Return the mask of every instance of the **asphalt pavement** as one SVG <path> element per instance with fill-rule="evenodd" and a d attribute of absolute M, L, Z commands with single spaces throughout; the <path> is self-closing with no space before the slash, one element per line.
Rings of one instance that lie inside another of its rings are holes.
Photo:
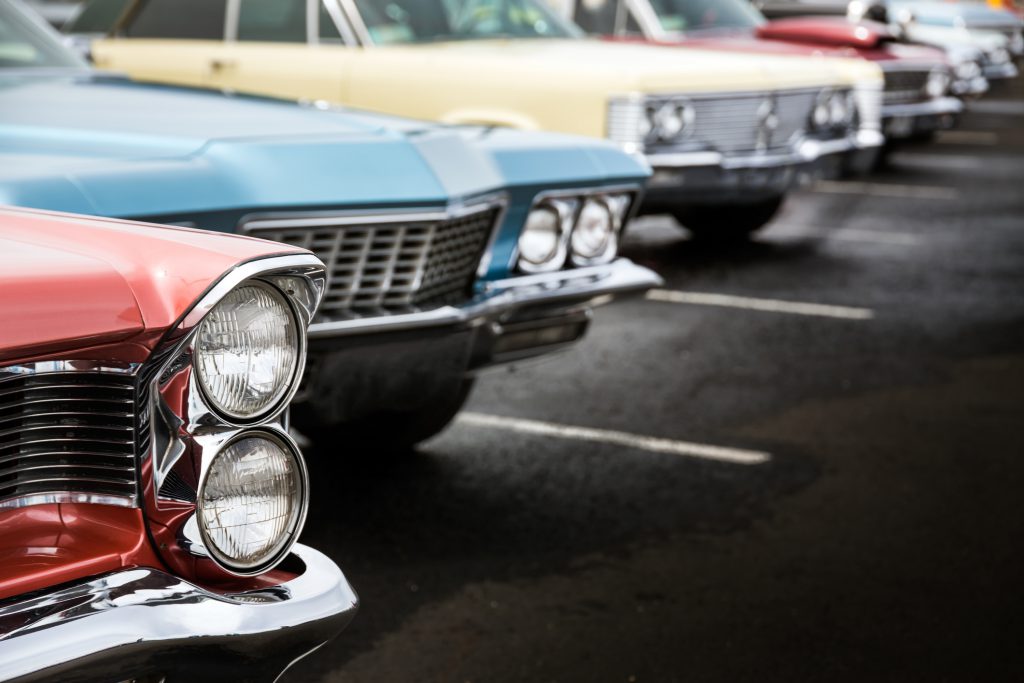
<path fill-rule="evenodd" d="M 992 93 L 973 107 L 958 130 L 941 135 L 935 144 L 898 150 L 887 169 L 866 179 L 829 183 L 793 195 L 774 224 L 748 246 L 727 251 L 698 245 L 666 218 L 646 218 L 634 224 L 623 253 L 664 275 L 665 290 L 599 310 L 587 340 L 566 353 L 482 375 L 462 417 L 440 437 L 398 458 L 366 461 L 337 443 L 308 449 L 315 496 L 303 541 L 326 552 L 342 565 L 363 601 L 360 615 L 340 638 L 295 667 L 286 681 L 592 682 L 759 681 L 1024 681 L 1024 169 L 1024 86 Z"/>

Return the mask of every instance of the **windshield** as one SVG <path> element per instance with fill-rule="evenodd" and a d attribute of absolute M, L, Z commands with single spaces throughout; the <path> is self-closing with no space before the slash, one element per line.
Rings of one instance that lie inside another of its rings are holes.
<path fill-rule="evenodd" d="M 51 67 L 81 67 L 86 66 L 76 55 L 61 44 L 57 35 L 33 19 L 15 3 L 5 0 L 0 3 L 0 69 Z"/>
<path fill-rule="evenodd" d="M 374 42 L 382 45 L 393 44 L 507 38 L 574 38 L 582 35 L 574 25 L 560 18 L 536 0 L 354 0 Z"/>
<path fill-rule="evenodd" d="M 752 29 L 763 23 L 764 19 L 748 0 L 650 0 L 651 5 L 665 31 L 671 33 L 682 33 L 699 31 L 742 28 Z"/>

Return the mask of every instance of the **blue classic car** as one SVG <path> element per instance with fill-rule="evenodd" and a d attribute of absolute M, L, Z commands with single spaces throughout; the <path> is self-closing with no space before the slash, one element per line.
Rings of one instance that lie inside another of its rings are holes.
<path fill-rule="evenodd" d="M 406 447 L 439 432 L 460 408 L 479 368 L 554 351 L 582 338 L 594 305 L 619 294 L 641 292 L 660 282 L 654 273 L 617 256 L 619 236 L 638 202 L 649 169 L 610 144 L 576 137 L 475 127 L 447 127 L 334 108 L 315 102 L 302 104 L 139 83 L 90 69 L 39 19 L 14 2 L 0 5 L 0 203 L 237 232 L 308 248 L 328 265 L 328 278 L 323 303 L 311 327 L 307 377 L 293 407 L 292 422 L 312 438 L 341 436 L 369 447 Z"/>

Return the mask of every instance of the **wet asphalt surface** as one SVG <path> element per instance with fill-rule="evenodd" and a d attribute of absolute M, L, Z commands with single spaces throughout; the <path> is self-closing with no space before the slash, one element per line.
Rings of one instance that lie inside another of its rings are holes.
<path fill-rule="evenodd" d="M 328 553 L 342 566 L 363 600 L 361 613 L 340 638 L 295 667 L 286 681 L 361 681 L 1008 681 L 1024 676 L 1024 86 L 982 99 L 958 130 L 930 146 L 905 149 L 865 185 L 830 186 L 794 194 L 775 223 L 748 247 L 726 251 L 699 246 L 665 218 L 636 222 L 623 252 L 663 274 L 668 289 L 848 306 L 871 310 L 870 319 L 844 319 L 635 299 L 599 311 L 588 338 L 569 352 L 480 377 L 468 411 L 767 452 L 768 462 L 745 466 L 600 442 L 558 438 L 458 421 L 440 437 L 399 458 L 362 462 L 339 448 L 310 448 L 314 501 L 303 541 Z"/>

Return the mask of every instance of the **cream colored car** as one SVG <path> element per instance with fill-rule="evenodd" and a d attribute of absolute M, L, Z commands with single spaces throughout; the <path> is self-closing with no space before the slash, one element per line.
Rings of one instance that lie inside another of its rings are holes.
<path fill-rule="evenodd" d="M 566 132 L 608 139 L 634 154 L 645 156 L 655 170 L 642 210 L 671 213 L 697 234 L 716 237 L 745 235 L 769 221 L 792 185 L 809 176 L 837 173 L 851 153 L 880 146 L 879 113 L 882 75 L 877 67 L 857 60 L 805 60 L 607 43 L 590 39 L 538 0 L 133 0 L 113 28 L 112 37 L 92 44 L 96 65 L 129 73 L 134 78 L 341 104 L 443 122 Z"/>

